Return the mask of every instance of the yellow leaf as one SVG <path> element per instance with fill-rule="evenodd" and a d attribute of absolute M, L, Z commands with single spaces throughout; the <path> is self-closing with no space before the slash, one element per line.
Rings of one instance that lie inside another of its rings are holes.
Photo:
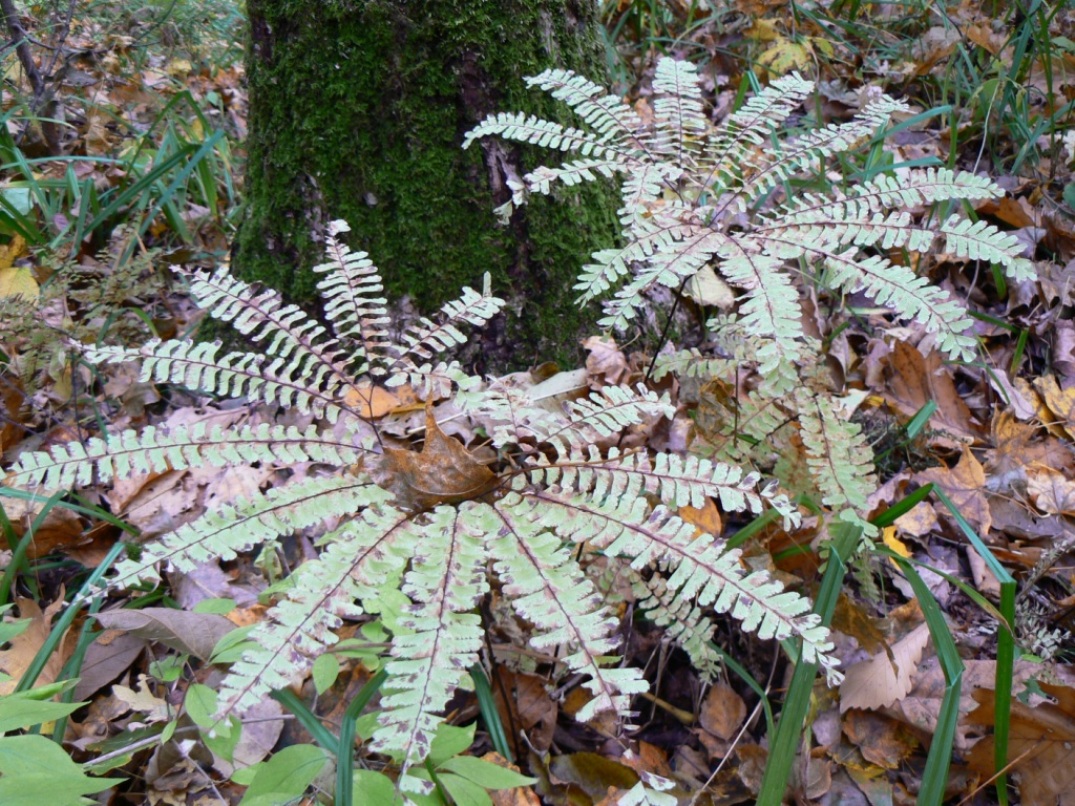
<path fill-rule="evenodd" d="M 679 507 L 678 514 L 680 518 L 698 529 L 697 537 L 706 532 L 715 536 L 720 536 L 723 530 L 722 519 L 713 499 L 707 499 L 703 508 L 695 508 L 691 506 L 685 506 Z"/>
<path fill-rule="evenodd" d="M 19 235 L 15 235 L 10 243 L 0 246 L 0 298 L 5 297 L 23 296 L 28 299 L 36 299 L 39 295 L 39 286 L 29 267 L 14 267 L 14 261 L 26 251 L 26 241 Z"/>
<path fill-rule="evenodd" d="M 400 406 L 402 401 L 395 395 L 382 388 L 365 382 L 357 384 L 344 395 L 344 405 L 359 412 L 361 417 L 375 419 L 382 417 Z"/>
<path fill-rule="evenodd" d="M 8 267 L 0 268 L 0 298 L 21 296 L 27 300 L 36 300 L 39 295 L 39 286 L 29 267 Z"/>
<path fill-rule="evenodd" d="M 905 558 L 909 558 L 911 554 L 905 543 L 896 536 L 896 526 L 890 526 L 884 528 L 882 532 L 882 539 L 884 544 L 898 555 Z"/>
<path fill-rule="evenodd" d="M 1050 515 L 1075 515 L 1075 483 L 1059 471 L 1045 467 L 1036 467 L 1026 472 L 1027 496 L 1033 501 L 1038 510 Z"/>
<path fill-rule="evenodd" d="M 764 19 L 760 18 L 755 20 L 753 24 L 746 32 L 747 36 L 760 42 L 786 41 L 780 32 L 776 29 L 776 21 L 769 19 Z"/>
<path fill-rule="evenodd" d="M 0 269 L 4 269 L 12 267 L 15 260 L 23 254 L 26 248 L 26 242 L 22 236 L 16 234 L 9 244 L 0 246 Z"/>
<path fill-rule="evenodd" d="M 1075 438 L 1075 388 L 1061 389 L 1054 376 L 1048 375 L 1033 380 L 1033 385 L 1041 397 L 1048 410 L 1053 416 L 1043 416 L 1043 421 L 1052 433 L 1056 433 L 1056 426 L 1060 426 L 1071 437 Z"/>
<path fill-rule="evenodd" d="M 769 69 L 773 74 L 783 75 L 795 69 L 801 69 L 809 65 L 812 60 L 812 51 L 808 44 L 795 43 L 786 39 L 780 38 L 758 57 L 758 62 Z"/>

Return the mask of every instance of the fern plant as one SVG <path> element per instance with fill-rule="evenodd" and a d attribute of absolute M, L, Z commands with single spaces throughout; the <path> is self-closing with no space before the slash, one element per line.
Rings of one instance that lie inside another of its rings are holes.
<path fill-rule="evenodd" d="M 632 696 L 648 688 L 640 670 L 614 664 L 617 622 L 575 555 L 595 552 L 626 559 L 644 595 L 643 606 L 660 622 L 675 622 L 684 607 L 729 614 L 764 639 L 801 638 L 802 656 L 838 676 L 827 633 L 805 599 L 760 572 L 745 571 L 736 552 L 677 517 L 677 508 L 717 499 L 725 510 L 756 512 L 775 506 L 790 521 L 796 517 L 785 498 L 758 486 L 758 476 L 706 459 L 617 448 L 623 431 L 674 413 L 670 401 L 643 387 L 609 386 L 554 411 L 503 384 L 487 385 L 437 356 L 466 340 L 459 326 L 485 324 L 503 304 L 488 293 L 467 289 L 438 316 L 393 333 L 377 271 L 364 252 L 351 252 L 339 237 L 347 226 L 338 221 L 330 228 L 320 290 L 331 331 L 269 290 L 259 290 L 221 271 L 190 274 L 190 293 L 208 312 L 262 346 L 255 352 L 223 352 L 219 344 L 156 340 L 138 349 L 86 347 L 86 358 L 99 364 L 138 361 L 144 381 L 177 385 L 306 414 L 309 426 L 262 425 L 220 430 L 201 425 L 127 432 L 21 456 L 7 482 L 32 489 L 59 489 L 170 469 L 256 463 L 286 470 L 304 462 L 320 469 L 179 528 L 117 564 L 109 588 L 159 581 L 162 565 L 186 572 L 214 558 L 227 559 L 298 530 L 321 529 L 319 556 L 302 564 L 220 687 L 220 715 L 243 712 L 276 688 L 287 686 L 337 640 L 334 630 L 393 588 L 412 603 L 392 639 L 382 717 L 371 746 L 404 761 L 403 790 L 425 792 L 430 782 L 404 773 L 427 755 L 443 707 L 480 656 L 483 629 L 476 607 L 495 582 L 533 628 L 531 643 L 538 650 L 564 646 L 562 668 L 583 676 L 592 698 L 577 716 L 584 721 L 603 711 L 629 716 Z M 379 388 L 409 385 L 426 405 L 421 450 L 385 434 L 371 401 Z M 438 412 L 463 413 L 486 435 L 500 458 L 492 466 L 481 462 L 438 424 Z M 698 644 L 698 628 L 684 638 Z"/>
<path fill-rule="evenodd" d="M 951 257 L 998 263 L 1012 280 L 1032 278 L 1032 263 L 1020 257 L 1018 240 L 988 224 L 952 214 L 935 224 L 911 213 L 945 202 L 998 197 L 1004 192 L 987 178 L 943 168 L 904 169 L 897 175 L 882 174 L 841 191 L 796 193 L 792 184 L 821 173 L 834 158 L 867 142 L 904 104 L 881 95 L 851 120 L 793 136 L 780 131 L 814 89 L 813 83 L 795 74 L 776 80 L 714 128 L 706 118 L 696 69 L 689 63 L 663 57 L 656 66 L 651 116 L 642 115 L 592 82 L 565 70 L 550 70 L 528 80 L 571 108 L 584 125 L 579 128 L 516 113 L 493 114 L 468 134 L 464 146 L 491 135 L 571 154 L 559 167 L 544 166 L 508 183 L 514 196 L 500 211 L 503 216 L 531 196 L 603 177 L 622 177 L 622 245 L 596 252 L 577 283 L 580 304 L 605 296 L 603 327 L 622 330 L 633 322 L 655 285 L 683 292 L 696 273 L 710 266 L 740 294 L 734 314 L 713 319 L 708 329 L 722 351 L 715 359 L 690 350 L 662 360 L 658 372 L 676 371 L 706 378 L 734 378 L 740 366 L 753 366 L 760 379 L 746 409 L 769 413 L 751 421 L 744 440 L 731 440 L 724 458 L 741 461 L 740 445 L 766 442 L 781 423 L 797 422 L 806 460 L 823 502 L 841 517 L 869 529 L 862 512 L 873 486 L 871 453 L 859 428 L 832 409 L 832 391 L 823 382 L 804 384 L 820 353 L 820 345 L 804 333 L 800 300 L 807 291 L 864 294 L 903 318 L 916 321 L 934 336 L 938 348 L 953 359 L 970 361 L 977 351 L 969 314 L 957 300 L 890 256 L 929 252 L 940 238 Z"/>

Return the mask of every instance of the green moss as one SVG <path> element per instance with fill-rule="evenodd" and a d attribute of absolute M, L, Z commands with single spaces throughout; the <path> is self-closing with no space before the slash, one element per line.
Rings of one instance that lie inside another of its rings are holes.
<path fill-rule="evenodd" d="M 311 300 L 316 280 L 308 268 L 320 261 L 321 247 L 314 237 L 331 219 L 344 218 L 352 225 L 351 246 L 367 250 L 383 272 L 390 296 L 409 295 L 425 313 L 456 295 L 461 285 L 479 286 L 484 272 L 492 272 L 495 292 L 511 299 L 515 314 L 494 349 L 524 364 L 549 358 L 575 360 L 577 339 L 595 311 L 581 312 L 573 305 L 575 274 L 593 250 L 612 243 L 618 231 L 612 187 L 590 187 L 557 200 L 540 199 L 515 215 L 509 228 L 498 228 L 491 210 L 505 199 L 491 193 L 481 148 L 460 149 L 464 133 L 491 111 L 520 110 L 558 118 L 562 113 L 543 94 L 527 91 L 521 78 L 557 64 L 600 78 L 603 53 L 597 40 L 593 4 L 526 0 L 493 3 L 462 0 L 347 2 L 249 0 L 252 34 L 249 68 L 251 106 L 246 216 L 239 234 L 235 265 L 240 275 L 277 287 L 294 300 Z M 516 156 L 523 172 L 540 164 L 548 155 L 524 150 Z"/>

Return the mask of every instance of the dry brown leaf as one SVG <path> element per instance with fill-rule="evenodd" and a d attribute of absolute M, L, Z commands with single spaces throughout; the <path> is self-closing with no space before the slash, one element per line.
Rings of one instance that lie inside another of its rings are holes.
<path fill-rule="evenodd" d="M 723 526 L 720 513 L 713 499 L 707 499 L 703 508 L 697 508 L 687 505 L 678 508 L 678 515 L 682 520 L 695 526 L 699 530 L 698 534 L 707 533 L 718 537 L 722 534 Z"/>
<path fill-rule="evenodd" d="M 858 747 L 864 759 L 873 764 L 886 769 L 896 769 L 917 747 L 919 743 L 907 726 L 890 717 L 870 711 L 852 708 L 843 718 L 843 731 L 852 744 Z"/>
<path fill-rule="evenodd" d="M 559 710 L 556 701 L 550 696 L 543 678 L 533 675 L 512 672 L 504 667 L 498 667 L 499 685 L 494 686 L 494 695 L 505 724 L 511 724 L 525 732 L 527 744 L 539 753 L 544 753 L 551 747 Z M 508 694 L 510 702 L 505 704 L 503 696 L 504 691 Z"/>
<path fill-rule="evenodd" d="M 488 491 L 496 481 L 496 477 L 489 468 L 476 461 L 461 443 L 445 435 L 436 422 L 431 405 L 426 407 L 425 441 L 421 453 L 403 449 L 385 448 L 378 481 L 394 494 L 398 505 L 417 511 L 429 509 L 441 504 L 458 502 L 476 497 Z"/>
<path fill-rule="evenodd" d="M 950 447 L 956 447 L 977 441 L 980 429 L 973 421 L 968 407 L 956 388 L 949 371 L 942 363 L 940 355 L 934 351 L 924 357 L 918 349 L 902 341 L 896 341 L 887 360 L 889 371 L 889 399 L 904 415 L 913 416 L 929 401 L 934 401 L 938 408 L 930 419 L 931 426 L 941 432 L 930 437 L 931 442 Z"/>
<path fill-rule="evenodd" d="M 1028 469 L 1026 481 L 1027 494 L 1039 511 L 1049 515 L 1075 515 L 1075 483 L 1063 474 L 1049 467 L 1035 467 Z"/>
<path fill-rule="evenodd" d="M 1039 416 L 1051 433 L 1069 438 L 1075 438 L 1075 387 L 1062 389 L 1053 375 L 1046 375 L 1033 380 L 1033 386 L 1040 396 L 1043 407 L 1039 409 Z"/>
<path fill-rule="evenodd" d="M 1012 699 L 1008 756 L 1020 778 L 1020 802 L 1025 806 L 1075 806 L 1075 689 L 1042 683 L 1041 688 L 1058 702 L 1031 707 L 1016 699 Z M 993 775 L 994 739 L 989 736 L 976 743 L 970 752 L 969 765 L 985 779 Z M 992 726 L 995 714 L 995 691 L 980 689 L 972 694 L 979 705 L 968 717 L 968 721 L 976 725 Z"/>
<path fill-rule="evenodd" d="M 883 651 L 869 659 L 850 666 L 840 687 L 840 708 L 841 714 L 852 708 L 873 709 L 890 706 L 904 697 L 911 691 L 913 677 L 929 639 L 928 627 L 923 622 L 891 646 L 891 656 Z"/>
<path fill-rule="evenodd" d="M 343 403 L 347 407 L 356 411 L 364 418 L 375 419 L 382 417 L 399 407 L 402 403 L 401 399 L 394 394 L 381 387 L 366 382 L 357 384 L 345 394 Z"/>
<path fill-rule="evenodd" d="M 55 550 L 63 551 L 82 546 L 88 546 L 93 540 L 86 534 L 79 516 L 64 506 L 55 505 L 51 507 L 43 522 L 39 524 L 35 530 L 27 551 L 27 556 L 32 559 L 44 556 Z M 43 503 L 24 499 L 6 498 L 3 501 L 4 510 L 13 527 L 16 537 L 20 538 L 27 532 L 42 510 Z"/>
<path fill-rule="evenodd" d="M 12 693 L 39 650 L 48 638 L 52 628 L 51 621 L 53 616 L 66 605 L 62 591 L 57 599 L 42 611 L 36 602 L 30 599 L 16 598 L 21 619 L 30 619 L 30 623 L 25 630 L 10 641 L 8 649 L 0 651 L 0 671 L 8 675 L 11 679 L 0 682 L 0 696 Z M 69 632 L 61 641 L 59 648 L 50 655 L 35 683 L 38 686 L 55 682 L 74 644 L 69 645 Z"/>
<path fill-rule="evenodd" d="M 619 384 L 625 381 L 629 371 L 628 364 L 626 357 L 613 339 L 599 336 L 591 336 L 581 342 L 581 346 L 589 352 L 585 362 L 586 369 L 591 378 L 600 378 L 605 384 Z"/>
<path fill-rule="evenodd" d="M 992 523 L 992 519 L 988 497 L 985 492 L 986 479 L 983 467 L 967 447 L 963 445 L 963 454 L 954 468 L 934 467 L 915 474 L 914 480 L 920 484 L 934 483 L 946 493 L 966 520 L 980 529 L 983 534 L 988 533 Z"/>
<path fill-rule="evenodd" d="M 509 789 L 495 790 L 489 791 L 489 796 L 493 806 L 540 806 L 540 799 L 530 786 Z M 491 751 L 481 757 L 482 760 L 519 773 L 521 769 L 516 765 L 509 763 L 503 756 Z"/>
<path fill-rule="evenodd" d="M 724 683 L 716 683 L 710 688 L 699 714 L 699 723 L 708 732 L 724 740 L 732 740 L 746 716 L 747 710 L 744 700 L 731 687 Z"/>

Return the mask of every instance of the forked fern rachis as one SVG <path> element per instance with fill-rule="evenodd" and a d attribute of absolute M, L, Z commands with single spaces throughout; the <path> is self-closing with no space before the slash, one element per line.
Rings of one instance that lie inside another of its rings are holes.
<path fill-rule="evenodd" d="M 738 554 L 676 517 L 675 508 L 716 498 L 727 511 L 778 507 L 789 521 L 796 517 L 784 498 L 758 488 L 758 476 L 696 457 L 619 451 L 614 445 L 623 429 L 675 412 L 668 399 L 644 388 L 607 386 L 556 411 L 531 402 L 524 390 L 484 383 L 435 356 L 465 340 L 457 324 L 484 324 L 502 305 L 494 296 L 466 289 L 461 300 L 445 305 L 438 321 L 423 319 L 398 337 L 392 337 L 379 277 L 365 254 L 351 252 L 337 236 L 347 228 L 339 221 L 329 230 L 321 291 L 333 332 L 269 291 L 255 289 L 222 271 L 191 274 L 191 294 L 208 312 L 264 346 L 263 353 L 223 352 L 218 344 L 154 340 L 140 349 L 86 348 L 87 359 L 99 363 L 139 361 L 144 381 L 174 384 L 296 411 L 315 419 L 309 426 L 257 425 L 223 431 L 199 425 L 163 432 L 153 427 L 22 456 L 8 481 L 24 487 L 54 489 L 197 465 L 220 466 L 258 462 L 285 469 L 305 462 L 336 471 L 310 474 L 205 516 L 143 547 L 140 556 L 119 562 L 109 588 L 159 581 L 162 564 L 184 573 L 300 530 L 335 524 L 320 537 L 321 555 L 297 568 L 283 597 L 251 634 L 252 644 L 220 685 L 220 714 L 245 711 L 272 689 L 287 686 L 338 639 L 332 631 L 391 588 L 401 590 L 412 603 L 393 639 L 380 726 L 372 746 L 400 758 L 406 771 L 426 755 L 442 708 L 479 656 L 483 631 L 476 604 L 490 589 L 490 570 L 518 613 L 533 625 L 534 648 L 568 647 L 561 665 L 584 676 L 592 698 L 578 715 L 583 721 L 605 710 L 629 716 L 632 696 L 648 689 L 640 670 L 607 664 L 616 651 L 617 622 L 574 556 L 578 547 L 625 559 L 636 581 L 644 609 L 679 636 L 704 668 L 713 665 L 704 619 L 685 630 L 683 606 L 727 612 L 764 638 L 801 637 L 804 656 L 837 675 L 829 641 L 806 599 L 783 589 L 764 573 L 743 570 Z M 374 384 L 411 386 L 427 404 L 422 450 L 380 445 L 368 401 Z M 515 466 L 498 473 L 475 459 L 462 443 L 442 433 L 434 414 L 437 401 L 474 420 L 499 452 L 515 455 Z M 430 783 L 413 770 L 400 781 L 405 791 L 425 791 Z"/>
<path fill-rule="evenodd" d="M 466 146 L 491 135 L 576 155 L 556 167 L 543 166 L 508 183 L 514 197 L 500 210 L 504 216 L 534 193 L 546 194 L 600 177 L 622 177 L 622 245 L 596 252 L 577 283 L 580 304 L 605 296 L 604 327 L 623 330 L 631 326 L 655 285 L 679 291 L 700 271 L 711 269 L 740 294 L 733 312 L 710 321 L 709 336 L 726 355 L 715 359 L 693 350 L 658 358 L 656 377 L 672 372 L 703 378 L 735 379 L 743 365 L 753 367 L 758 381 L 743 409 L 748 416 L 770 409 L 774 413 L 758 417 L 742 436 L 762 444 L 788 417 L 798 423 L 808 465 L 824 505 L 870 532 L 863 507 L 875 486 L 870 451 L 859 428 L 832 408 L 833 392 L 814 370 L 822 355 L 821 346 L 803 330 L 804 272 L 816 288 L 840 294 L 863 293 L 901 317 L 918 322 L 934 339 L 936 348 L 956 360 L 973 360 L 978 349 L 964 305 L 889 256 L 929 251 L 940 236 L 951 257 L 995 263 L 1015 281 L 1034 276 L 1016 238 L 988 224 L 951 215 L 939 222 L 910 214 L 946 201 L 997 198 L 1004 192 L 988 178 L 941 168 L 913 168 L 880 175 L 849 188 L 789 195 L 790 182 L 819 176 L 832 160 L 867 143 L 905 105 L 883 95 L 874 97 L 852 120 L 792 136 L 780 130 L 815 87 L 796 73 L 776 80 L 719 124 L 711 127 L 704 110 L 698 75 L 691 63 L 665 58 L 658 62 L 653 83 L 652 115 L 644 116 L 594 83 L 565 70 L 550 70 L 527 80 L 569 106 L 583 124 L 578 128 L 515 113 L 493 114 L 467 135 Z M 735 425 L 733 438 L 718 458 L 751 465 Z"/>

